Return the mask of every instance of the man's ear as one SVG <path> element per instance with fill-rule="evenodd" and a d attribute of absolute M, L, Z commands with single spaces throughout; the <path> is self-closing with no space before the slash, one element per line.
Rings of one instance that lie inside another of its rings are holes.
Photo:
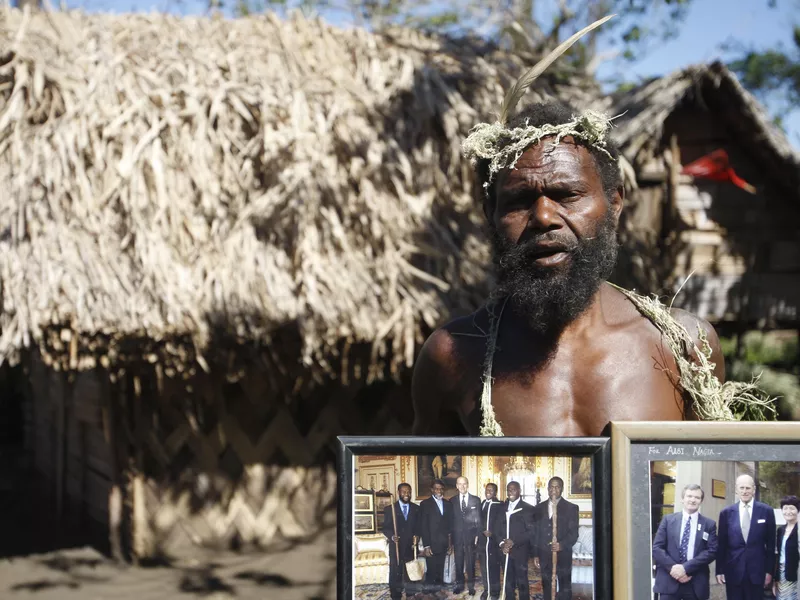
<path fill-rule="evenodd" d="M 624 205 L 625 191 L 623 185 L 618 185 L 609 199 L 610 209 L 614 217 L 615 227 L 618 226 L 620 217 Z"/>

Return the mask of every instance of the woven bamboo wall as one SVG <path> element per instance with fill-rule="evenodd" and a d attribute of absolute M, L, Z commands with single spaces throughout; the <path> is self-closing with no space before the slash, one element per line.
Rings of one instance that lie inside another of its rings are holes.
<path fill-rule="evenodd" d="M 253 366 L 234 384 L 214 375 L 200 374 L 190 381 L 132 377 L 122 384 L 119 404 L 124 405 L 118 429 L 127 440 L 121 444 L 128 449 L 127 498 L 134 556 L 141 558 L 186 556 L 195 545 L 244 548 L 268 546 L 280 539 L 300 539 L 314 534 L 335 517 L 336 482 L 334 444 L 336 435 L 400 433 L 410 431 L 411 411 L 407 388 L 391 384 L 338 386 L 334 383 L 301 386 L 288 396 L 281 395 L 260 367 Z"/>

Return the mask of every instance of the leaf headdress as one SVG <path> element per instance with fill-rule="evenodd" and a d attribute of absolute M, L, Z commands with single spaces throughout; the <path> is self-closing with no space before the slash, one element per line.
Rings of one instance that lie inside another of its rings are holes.
<path fill-rule="evenodd" d="M 582 29 L 560 44 L 520 77 L 505 95 L 500 111 L 499 120 L 492 124 L 482 123 L 475 126 L 461 146 L 466 157 L 473 160 L 481 159 L 489 160 L 489 179 L 484 185 L 488 186 L 494 175 L 502 169 L 513 166 L 525 150 L 545 137 L 554 136 L 556 144 L 565 136 L 571 135 L 606 152 L 604 139 L 611 123 L 610 118 L 601 113 L 589 110 L 565 123 L 557 125 L 547 124 L 537 127 L 527 125 L 508 129 L 507 124 L 511 115 L 525 92 L 544 71 L 582 37 L 590 31 L 600 26 L 616 15 L 608 15 Z"/>

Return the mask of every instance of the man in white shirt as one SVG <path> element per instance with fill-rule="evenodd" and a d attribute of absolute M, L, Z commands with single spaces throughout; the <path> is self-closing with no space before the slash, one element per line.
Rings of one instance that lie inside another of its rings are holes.
<path fill-rule="evenodd" d="M 552 477 L 548 483 L 548 501 L 534 506 L 534 518 L 536 526 L 535 561 L 541 568 L 544 599 L 548 600 L 552 598 L 552 586 L 556 586 L 558 590 L 557 600 L 572 600 L 572 549 L 577 541 L 579 532 L 579 507 L 563 498 L 564 481 L 559 477 Z M 553 575 L 553 552 L 556 556 L 555 581 Z M 555 521 L 555 542 L 553 538 L 554 523 L 553 516 L 555 512 L 557 517 Z"/>
<path fill-rule="evenodd" d="M 716 558 L 718 542 L 716 532 L 716 522 L 700 514 L 699 509 L 704 498 L 704 492 L 698 484 L 689 484 L 683 488 L 682 497 L 683 510 L 666 516 L 660 523 L 653 544 L 653 561 L 656 568 L 654 591 L 659 594 L 660 600 L 708 600 L 710 593 L 710 573 L 709 566 Z"/>
<path fill-rule="evenodd" d="M 736 479 L 736 491 L 740 500 L 735 504 L 725 507 L 719 515 L 719 544 L 716 566 L 716 573 L 718 582 L 726 585 L 726 600 L 762 600 L 765 587 L 771 584 L 775 563 L 776 524 L 774 510 L 768 505 L 755 500 L 756 486 L 754 479 L 749 474 L 743 474 Z"/>
<path fill-rule="evenodd" d="M 456 485 L 458 492 L 450 501 L 453 506 L 453 539 L 456 579 L 454 593 L 459 594 L 463 591 L 465 582 L 465 570 L 469 594 L 474 596 L 475 590 L 475 551 L 481 529 L 481 503 L 479 497 L 468 492 L 468 481 L 467 477 L 459 476 L 456 481 Z"/>

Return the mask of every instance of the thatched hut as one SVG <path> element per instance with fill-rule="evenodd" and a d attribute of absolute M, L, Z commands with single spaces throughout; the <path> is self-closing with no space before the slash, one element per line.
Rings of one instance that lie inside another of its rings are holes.
<path fill-rule="evenodd" d="M 460 153 L 460 142 L 472 125 L 498 107 L 505 86 L 525 62 L 476 43 L 432 39 L 408 30 L 376 35 L 297 18 L 285 22 L 269 16 L 234 20 L 133 15 L 118 17 L 63 13 L 28 14 L 4 8 L 0 13 L 0 273 L 0 359 L 24 371 L 34 462 L 56 496 L 59 512 L 88 516 L 110 530 L 114 552 L 130 545 L 136 558 L 179 553 L 195 544 L 269 544 L 279 537 L 298 538 L 316 531 L 334 497 L 331 442 L 337 434 L 400 433 L 410 428 L 409 377 L 414 355 L 430 330 L 451 314 L 472 310 L 483 299 L 487 250 L 473 199 L 472 172 Z M 596 97 L 596 88 L 542 80 L 541 89 L 566 97 L 580 107 Z"/>
<path fill-rule="evenodd" d="M 616 123 L 615 136 L 636 173 L 638 189 L 633 192 L 626 215 L 626 261 L 620 263 L 618 280 L 644 291 L 671 296 L 680 288 L 675 304 L 699 314 L 724 330 L 741 330 L 757 327 L 785 327 L 797 329 L 800 319 L 800 156 L 750 93 L 746 91 L 724 65 L 717 63 L 684 69 L 666 77 L 650 80 L 614 99 L 612 112 L 623 115 Z M 713 152 L 723 150 L 736 174 L 756 189 L 753 194 L 727 181 L 711 181 L 682 174 L 683 167 Z"/>

